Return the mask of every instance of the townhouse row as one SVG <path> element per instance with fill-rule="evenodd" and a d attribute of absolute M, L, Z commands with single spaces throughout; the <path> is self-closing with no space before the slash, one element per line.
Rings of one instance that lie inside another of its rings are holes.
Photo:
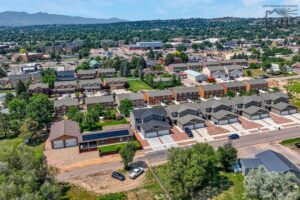
<path fill-rule="evenodd" d="M 124 88 L 124 85 L 127 84 L 127 79 L 122 77 L 114 77 L 110 78 L 106 78 L 101 81 L 100 79 L 96 79 L 73 81 L 64 81 L 54 82 L 54 88 L 52 89 L 51 90 L 48 84 L 40 83 L 35 83 L 30 85 L 28 90 L 32 93 L 40 93 L 49 94 L 50 92 L 53 94 L 63 94 L 74 93 L 78 91 L 82 91 L 81 92 L 85 91 L 89 92 L 94 91 L 100 91 L 103 87 L 107 89 L 120 89 Z"/>
<path fill-rule="evenodd" d="M 214 61 L 198 62 L 192 63 L 188 63 L 172 64 L 168 66 L 165 67 L 165 70 L 171 73 L 177 73 L 188 70 L 200 71 L 205 68 L 215 67 L 220 66 L 218 67 L 231 66 L 248 66 L 248 61 L 245 59 L 231 59 L 233 60 Z"/>
<path fill-rule="evenodd" d="M 282 93 L 272 93 L 270 94 L 257 95 L 249 96 L 237 97 L 230 99 L 212 100 L 204 101 L 200 103 L 188 103 L 176 105 L 171 105 L 166 107 L 148 108 L 133 110 L 130 114 L 130 122 L 132 129 L 142 133 L 144 137 L 149 138 L 169 134 L 172 126 L 177 126 L 183 130 L 187 128 L 193 129 L 204 128 L 206 124 L 205 121 L 210 121 L 217 125 L 223 125 L 235 123 L 239 123 L 239 117 L 242 116 L 250 120 L 257 120 L 269 117 L 270 112 L 276 113 L 278 115 L 289 115 L 297 112 L 297 108 L 294 106 L 288 103 L 288 96 Z"/>

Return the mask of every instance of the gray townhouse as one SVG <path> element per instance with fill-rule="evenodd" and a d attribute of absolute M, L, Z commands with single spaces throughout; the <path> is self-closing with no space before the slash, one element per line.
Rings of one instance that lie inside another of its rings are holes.
<path fill-rule="evenodd" d="M 73 98 L 67 97 L 66 98 L 55 100 L 54 101 L 54 110 L 56 115 L 62 115 L 66 114 L 69 108 L 74 107 L 79 107 L 80 103 L 77 98 Z"/>
<path fill-rule="evenodd" d="M 154 137 L 170 134 L 170 129 L 171 127 L 170 122 L 168 118 L 166 110 L 162 107 L 158 107 L 156 108 L 149 108 L 133 110 L 130 114 L 130 121 L 131 127 L 135 129 L 136 130 L 141 132 L 145 138 L 149 138 Z"/>
<path fill-rule="evenodd" d="M 220 78 L 224 78 L 226 77 L 226 73 L 224 67 L 222 66 L 209 66 L 211 67 L 207 67 L 203 68 L 203 74 L 207 76 L 207 77 Z"/>
<path fill-rule="evenodd" d="M 100 79 L 93 79 L 89 80 L 80 80 L 78 86 L 79 84 L 79 88 L 83 91 L 100 91 L 101 86 L 101 82 Z"/>
<path fill-rule="evenodd" d="M 227 76 L 233 79 L 243 76 L 243 67 L 239 65 L 230 65 L 228 66 L 224 66 L 225 74 L 226 72 Z"/>
<path fill-rule="evenodd" d="M 297 107 L 293 106 L 294 105 L 289 104 L 289 96 L 281 92 L 277 92 L 275 93 L 262 94 L 261 96 L 263 99 L 264 100 L 263 105 L 265 109 L 275 113 L 279 115 L 286 115 L 293 114 L 297 112 Z"/>
<path fill-rule="evenodd" d="M 172 88 L 171 90 L 174 100 L 181 102 L 181 101 L 194 100 L 198 100 L 199 98 L 198 88 L 196 87 L 178 87 L 176 88 Z"/>
<path fill-rule="evenodd" d="M 214 124 L 221 125 L 229 124 L 238 122 L 238 115 L 237 115 L 230 111 L 232 111 L 232 107 L 225 102 L 224 102 L 216 100 L 207 100 L 209 101 L 205 101 L 200 104 L 200 110 L 204 118 L 208 120 L 211 120 Z"/>
<path fill-rule="evenodd" d="M 136 108 L 142 108 L 146 106 L 146 105 L 143 93 L 129 93 L 125 94 L 118 94 L 116 97 L 116 102 L 119 107 L 121 103 L 121 101 L 122 101 L 126 99 L 132 101 L 133 107 Z"/>
<path fill-rule="evenodd" d="M 256 95 L 251 95 L 253 96 L 246 96 L 236 97 L 230 100 L 228 100 L 228 103 L 230 103 L 233 109 L 233 112 L 239 115 L 251 120 L 255 120 L 267 118 L 269 117 L 269 111 L 263 108 L 262 106 L 263 100 L 260 96 Z"/>
<path fill-rule="evenodd" d="M 89 97 L 85 98 L 84 103 L 85 101 L 85 109 L 87 110 L 91 107 L 98 104 L 99 105 L 103 106 L 103 108 L 107 110 L 115 108 L 114 107 L 114 99 L 112 95 L 109 95 L 105 96 L 101 96 Z"/>
<path fill-rule="evenodd" d="M 91 69 L 92 70 L 78 70 L 76 74 L 77 79 L 81 80 L 94 79 L 96 78 L 96 71 Z"/>
<path fill-rule="evenodd" d="M 173 105 L 169 106 L 166 108 L 168 116 L 169 116 L 173 124 L 176 125 L 183 130 L 186 128 L 192 129 L 191 130 L 205 127 L 205 121 L 201 116 L 199 104 L 193 103 L 188 103 L 184 104 L 178 105 Z"/>

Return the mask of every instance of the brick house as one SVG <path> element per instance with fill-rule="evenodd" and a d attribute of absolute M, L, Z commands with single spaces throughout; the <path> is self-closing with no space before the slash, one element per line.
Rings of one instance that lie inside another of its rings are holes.
<path fill-rule="evenodd" d="M 246 91 L 246 86 L 244 82 L 239 81 L 237 82 L 227 82 L 221 83 L 221 85 L 224 89 L 225 94 L 226 94 L 230 91 L 232 91 L 236 93 L 245 93 Z"/>
<path fill-rule="evenodd" d="M 262 90 L 267 91 L 268 89 L 268 85 L 267 81 L 266 81 L 262 79 L 253 79 L 251 80 L 245 80 L 244 82 L 246 85 L 246 91 L 249 92 L 251 90 L 257 91 Z"/>
<path fill-rule="evenodd" d="M 198 90 L 200 98 L 201 97 L 207 99 L 215 97 L 223 97 L 225 93 L 224 90 L 224 89 L 221 85 L 217 84 L 213 85 L 203 85 L 199 86 Z"/>
<path fill-rule="evenodd" d="M 67 97 L 63 99 L 54 100 L 54 111 L 56 115 L 62 115 L 66 114 L 69 108 L 72 107 L 79 107 L 80 104 L 77 98 L 73 98 Z"/>
<path fill-rule="evenodd" d="M 112 76 L 116 75 L 116 69 L 114 68 L 99 68 L 101 69 L 96 69 L 97 75 L 99 77 L 114 77 Z"/>
<path fill-rule="evenodd" d="M 129 93 L 127 94 L 118 94 L 116 97 L 116 102 L 119 107 L 121 102 L 121 101 L 126 99 L 132 101 L 133 107 L 136 108 L 141 108 L 146 106 L 145 99 L 144 100 L 144 95 L 141 93 Z"/>
<path fill-rule="evenodd" d="M 144 93 L 144 97 L 148 104 L 153 105 L 155 105 L 163 103 L 168 103 L 172 102 L 173 98 L 171 91 L 167 90 L 158 90 L 156 91 L 148 91 Z"/>
<path fill-rule="evenodd" d="M 124 85 L 127 81 L 127 79 L 123 77 L 115 77 L 111 78 L 105 78 L 102 83 L 102 84 L 108 86 L 106 85 L 110 86 L 110 89 L 123 89 L 124 87 Z"/>
<path fill-rule="evenodd" d="M 33 84 L 30 84 L 28 89 L 30 93 L 35 94 L 46 94 L 48 95 L 50 93 L 49 84 L 45 83 L 37 83 Z"/>
<path fill-rule="evenodd" d="M 109 110 L 109 109 L 113 109 L 114 107 L 114 99 L 112 95 L 107 95 L 109 96 L 101 96 L 89 97 L 85 98 L 85 109 L 87 110 L 94 105 L 98 104 L 102 106 L 104 107 L 102 108 Z"/>
<path fill-rule="evenodd" d="M 177 87 L 179 88 L 175 88 L 171 89 L 171 90 L 174 100 L 179 101 L 187 101 L 188 99 L 193 100 L 197 100 L 199 97 L 198 88 L 194 87 Z"/>
<path fill-rule="evenodd" d="M 95 79 L 96 77 L 96 71 L 94 70 L 79 70 L 76 75 L 77 77 L 77 79 L 84 80 L 91 79 Z"/>
<path fill-rule="evenodd" d="M 76 91 L 77 87 L 77 82 L 75 81 L 63 81 L 61 82 L 54 82 L 53 94 L 54 93 L 64 94 L 69 93 L 74 93 Z"/>
<path fill-rule="evenodd" d="M 84 91 L 100 91 L 101 84 L 99 79 L 94 79 L 90 80 L 80 80 L 79 83 L 79 88 Z"/>

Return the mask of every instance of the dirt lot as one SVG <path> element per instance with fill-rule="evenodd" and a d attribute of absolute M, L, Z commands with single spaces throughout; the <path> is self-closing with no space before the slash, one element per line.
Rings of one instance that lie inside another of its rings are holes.
<path fill-rule="evenodd" d="M 70 183 L 78 185 L 90 191 L 92 191 L 98 194 L 104 194 L 117 192 L 128 191 L 137 188 L 142 185 L 145 179 L 145 174 L 147 173 L 143 173 L 141 176 L 134 180 L 130 179 L 126 173 L 126 180 L 124 181 L 120 181 L 112 178 L 111 176 L 112 170 L 108 170 L 106 171 L 102 171 L 98 173 L 85 176 L 80 176 L 74 179 L 69 180 Z"/>
<path fill-rule="evenodd" d="M 272 150 L 281 154 L 284 156 L 296 166 L 299 168 L 300 168 L 300 153 L 292 150 L 291 149 L 280 144 L 278 143 L 280 142 L 273 142 L 269 143 L 254 145 L 241 148 L 238 149 L 238 157 L 241 158 L 254 158 L 256 154 L 266 150 Z"/>

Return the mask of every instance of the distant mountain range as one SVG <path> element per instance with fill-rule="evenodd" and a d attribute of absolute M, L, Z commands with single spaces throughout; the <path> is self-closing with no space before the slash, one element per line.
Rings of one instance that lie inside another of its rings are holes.
<path fill-rule="evenodd" d="M 39 12 L 40 13 L 30 14 L 23 12 L 8 11 L 0 13 L 0 26 L 21 26 L 42 25 L 63 24 L 102 24 L 109 23 L 124 22 L 128 20 L 125 20 L 116 18 L 104 19 L 88 18 L 80 17 L 76 17 L 64 15 L 51 14 Z"/>

